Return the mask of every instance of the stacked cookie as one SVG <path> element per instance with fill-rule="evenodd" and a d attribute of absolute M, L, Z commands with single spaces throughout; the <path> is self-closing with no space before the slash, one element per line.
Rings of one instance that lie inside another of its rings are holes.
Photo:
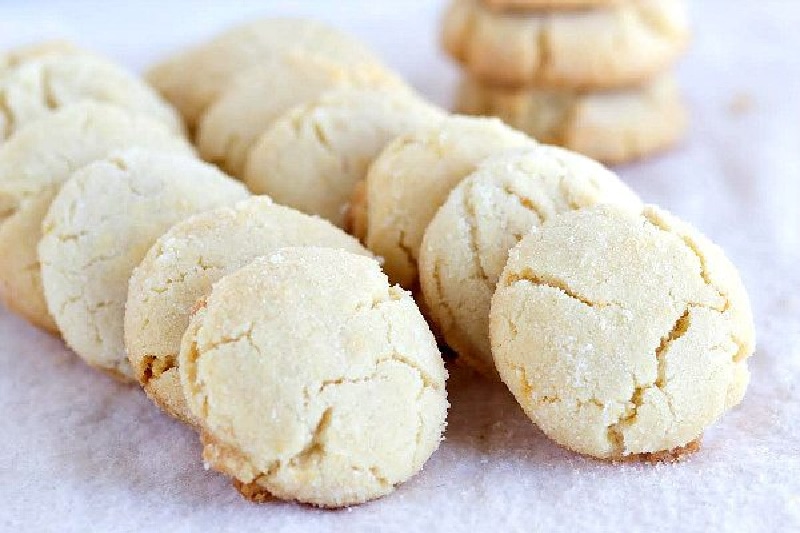
<path fill-rule="evenodd" d="M 688 41 L 687 17 L 683 0 L 453 0 L 444 18 L 443 43 L 448 54 L 462 65 L 465 72 L 457 100 L 458 109 L 467 114 L 497 116 L 542 142 L 560 145 L 607 163 L 621 163 L 642 157 L 668 147 L 679 140 L 686 127 L 686 113 L 670 68 Z"/>

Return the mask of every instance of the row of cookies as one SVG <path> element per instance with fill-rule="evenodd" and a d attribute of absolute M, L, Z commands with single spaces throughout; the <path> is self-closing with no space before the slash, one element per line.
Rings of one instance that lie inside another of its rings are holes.
<path fill-rule="evenodd" d="M 365 176 L 368 165 L 384 144 L 393 138 L 441 118 L 443 112 L 424 101 L 357 40 L 313 21 L 292 19 L 264 19 L 232 28 L 207 42 L 171 57 L 151 69 L 147 79 L 180 111 L 194 131 L 200 156 L 242 179 L 253 192 L 270 195 L 275 201 L 322 216 L 342 227 L 351 188 Z"/>
<path fill-rule="evenodd" d="M 7 306 L 42 328 L 55 332 L 56 326 L 47 311 L 41 291 L 36 245 L 39 241 L 41 222 L 55 192 L 74 170 L 117 149 L 133 145 L 156 148 L 161 146 L 182 148 L 185 152 L 193 152 L 191 145 L 182 138 L 184 127 L 179 115 L 148 86 L 134 75 L 107 60 L 63 42 L 52 42 L 20 48 L 0 55 L 0 156 L 0 295 Z M 86 136 L 94 136 L 93 142 L 87 142 Z"/>
<path fill-rule="evenodd" d="M 746 358 L 752 350 L 752 326 L 746 296 L 731 264 L 696 232 L 657 210 L 646 208 L 609 170 L 579 155 L 539 144 L 496 120 L 448 116 L 401 90 L 335 89 L 278 117 L 281 151 L 292 156 L 263 160 L 259 171 L 282 176 L 269 189 L 290 196 L 292 205 L 348 226 L 383 262 L 389 279 L 415 291 L 429 318 L 462 358 L 491 377 L 499 374 L 532 419 L 559 443 L 582 453 L 610 459 L 672 450 L 689 443 L 743 395 L 747 376 Z M 207 464 L 234 477 L 241 493 L 258 500 L 267 493 L 323 505 L 345 505 L 384 494 L 418 470 L 439 443 L 446 409 L 445 372 L 430 331 L 408 294 L 391 286 L 370 254 L 334 226 L 258 197 L 239 203 L 248 193 L 222 173 L 184 154 L 156 154 L 147 147 L 105 156 L 81 169 L 80 155 L 92 151 L 80 145 L 105 137 L 73 113 L 96 115 L 99 104 L 79 104 L 57 111 L 31 125 L 46 123 L 25 143 L 25 128 L 10 139 L 11 155 L 28 150 L 47 165 L 69 164 L 70 181 L 58 191 L 65 177 L 54 179 L 50 197 L 38 204 L 41 224 L 16 225 L 16 240 L 33 248 L 34 261 L 19 271 L 44 278 L 43 300 L 68 343 L 89 363 L 126 378 L 135 376 L 158 405 L 200 430 Z M 214 63 L 213 57 L 189 66 L 180 93 L 236 76 L 200 68 Z M 244 33 L 235 46 L 263 58 L 290 54 Z M 78 123 L 77 148 L 61 139 L 62 129 Z M 177 168 L 185 176 L 206 175 L 200 188 L 173 177 Z M 544 238 L 552 264 L 541 266 L 537 243 Z M 341 250 L 275 248 L 308 245 L 327 246 Z M 576 302 L 590 309 L 611 309 L 594 315 L 575 309 Z M 592 236 L 592 227 L 605 228 L 600 241 Z M 348 98 L 368 105 L 338 106 Z M 318 101 L 333 102 L 322 114 Z"/>
<path fill-rule="evenodd" d="M 680 0 L 453 0 L 444 18 L 442 41 L 446 52 L 463 67 L 464 74 L 457 98 L 457 109 L 468 114 L 497 116 L 541 141 L 563 146 L 607 163 L 621 163 L 642 157 L 670 146 L 680 139 L 687 126 L 686 111 L 670 68 L 688 41 L 688 26 L 684 2 Z"/>
<path fill-rule="evenodd" d="M 8 304 L 36 324 L 57 333 L 87 363 L 124 381 L 140 380 L 147 394 L 167 411 L 195 427 L 202 437 L 205 463 L 233 477 L 241 493 L 258 500 L 269 494 L 325 506 L 349 505 L 383 495 L 420 470 L 441 439 L 447 407 L 444 366 L 434 338 L 410 295 L 391 285 L 370 252 L 330 222 L 278 205 L 265 196 L 251 196 L 243 185 L 197 157 L 179 129 L 85 89 L 80 74 L 72 79 L 68 72 L 48 89 L 50 109 L 15 130 L 0 148 L 0 188 L 3 200 L 3 295 Z M 134 76 L 127 82 L 150 94 L 165 109 L 171 109 Z M 373 432 L 381 419 L 386 426 L 378 438 Z M 258 414 L 271 412 L 268 424 Z"/>
<path fill-rule="evenodd" d="M 541 144 L 495 120 L 433 114 L 411 125 L 385 113 L 382 102 L 396 98 L 397 91 L 389 85 L 372 92 L 374 99 L 359 98 L 364 105 L 340 114 L 337 121 L 324 119 L 335 114 L 318 113 L 319 103 L 301 104 L 261 135 L 247 155 L 245 168 L 280 177 L 265 191 L 302 210 L 320 214 L 345 227 L 381 258 L 389 279 L 414 292 L 432 325 L 461 358 L 489 376 L 501 376 L 534 420 L 532 385 L 522 389 L 517 378 L 527 359 L 541 356 L 519 345 L 514 356 L 497 357 L 509 332 L 491 333 L 492 300 L 511 249 L 535 228 L 600 204 L 616 206 L 615 212 L 597 211 L 598 224 L 608 217 L 621 233 L 669 216 L 648 208 L 610 171 L 583 156 Z M 555 354 L 590 366 L 571 369 L 582 381 L 607 374 L 609 364 L 617 387 L 591 399 L 609 413 L 604 437 L 585 445 L 585 433 L 595 431 L 578 409 L 556 412 L 561 424 L 572 431 L 572 438 L 547 429 L 546 420 L 540 423 L 547 433 L 566 446 L 586 454 L 613 459 L 644 454 L 667 453 L 691 444 L 708 424 L 741 399 L 747 377 L 745 358 L 752 350 L 752 332 L 747 301 L 737 277 L 725 274 L 725 287 L 719 291 L 733 302 L 718 308 L 719 330 L 733 332 L 737 341 L 725 344 L 723 351 L 737 357 L 721 358 L 698 373 L 681 362 L 674 365 L 678 374 L 685 372 L 691 384 L 677 393 L 667 390 L 664 375 L 645 386 L 645 377 L 664 370 L 660 357 L 651 357 L 662 339 L 679 338 L 686 320 L 673 320 L 678 326 L 648 333 L 635 330 L 647 318 L 630 313 L 630 329 L 619 333 L 621 346 L 626 346 L 625 334 L 638 341 L 619 361 L 603 361 L 613 347 L 607 342 L 589 361 L 555 349 Z M 688 244 L 703 239 L 686 237 L 678 230 L 667 240 L 685 242 L 677 257 L 662 258 L 652 250 L 644 259 L 677 263 L 660 282 L 670 296 L 654 302 L 667 317 L 680 306 L 678 286 L 714 277 L 704 269 L 718 254 L 712 246 Z M 637 442 L 624 443 L 622 425 L 634 425 L 631 413 L 646 387 L 667 396 L 673 412 L 651 422 L 657 429 Z M 276 51 L 233 29 L 223 40 L 229 57 L 238 57 L 235 50 L 260 48 L 262 56 Z M 163 64 L 172 67 L 192 56 L 194 82 L 190 75 L 181 81 L 189 96 L 210 77 L 195 56 L 185 54 Z M 294 136 L 281 134 L 283 150 L 292 158 L 261 158 L 259 144 L 294 128 Z M 583 405 L 586 392 L 564 383 L 562 394 L 547 396 L 569 405 Z M 613 272 L 600 271 L 605 262 L 592 260 L 597 276 L 623 284 L 627 273 L 617 264 Z M 335 161 L 325 180 L 309 179 L 325 160 Z M 634 262 L 639 236 L 651 247 L 661 239 L 636 235 L 629 239 Z M 269 100 L 261 82 L 247 85 L 252 99 L 261 94 Z M 385 123 L 392 135 L 375 135 L 374 123 Z M 220 38 L 196 50 L 219 52 Z M 712 261 L 723 272 L 736 271 L 723 259 Z M 222 89 L 218 102 L 245 89 Z M 359 146 L 371 147 L 360 154 L 361 165 L 351 163 Z M 320 198 L 335 200 L 326 211 L 319 210 Z M 252 67 L 237 79 L 259 79 Z M 632 364 L 644 374 L 629 382 Z M 360 94 L 362 90 L 349 88 L 336 94 Z M 554 287 L 572 294 L 566 285 L 553 281 Z M 302 78 L 288 78 L 287 84 L 302 84 Z M 588 238 L 585 253 L 595 253 Z M 337 170 L 358 168 L 352 175 Z M 297 173 L 285 171 L 291 161 Z M 180 91 L 171 96 L 179 106 Z M 165 66 L 154 69 L 163 77 Z M 685 399 L 694 394 L 695 406 Z M 685 405 L 685 413 L 671 404 Z M 709 395 L 700 408 L 702 394 Z M 404 127 L 392 129 L 392 121 Z"/>
<path fill-rule="evenodd" d="M 353 233 L 382 258 L 389 278 L 414 291 L 432 326 L 460 358 L 489 379 L 502 379 L 526 412 L 546 434 L 567 448 L 595 457 L 615 460 L 633 458 L 672 460 L 696 449 L 702 431 L 742 399 L 748 380 L 746 360 L 755 345 L 749 300 L 735 269 L 720 250 L 691 227 L 654 206 L 646 206 L 613 172 L 587 157 L 557 147 L 539 144 L 496 120 L 453 116 L 434 126 L 398 138 L 379 155 L 353 199 Z"/>

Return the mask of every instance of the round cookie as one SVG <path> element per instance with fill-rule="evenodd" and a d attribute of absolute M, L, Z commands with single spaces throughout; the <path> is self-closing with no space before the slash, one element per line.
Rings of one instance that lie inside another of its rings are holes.
<path fill-rule="evenodd" d="M 183 124 L 174 109 L 160 99 L 156 92 L 136 76 L 106 60 L 88 53 L 46 54 L 30 59 L 3 74 L 0 80 L 0 122 L 6 125 L 0 129 L 0 143 L 21 128 L 58 109 L 80 102 L 88 101 L 112 104 L 130 111 L 148 116 L 164 124 L 176 133 L 183 134 Z"/>
<path fill-rule="evenodd" d="M 306 247 L 281 249 L 222 279 L 214 285 L 209 298 L 192 319 L 181 346 L 179 372 L 187 403 L 200 424 L 206 464 L 233 477 L 244 495 L 259 500 L 268 495 L 328 507 L 354 505 L 386 494 L 418 472 L 438 446 L 444 429 L 447 406 L 445 386 L 446 371 L 433 337 L 409 294 L 390 284 L 375 260 L 339 250 Z"/>
<path fill-rule="evenodd" d="M 684 48 L 688 38 L 688 21 L 684 2 L 680 0 L 631 0 L 601 9 L 502 13 L 485 7 L 482 0 L 453 0 L 444 18 L 443 44 L 447 52 L 473 76 L 486 83 L 518 87 L 528 85 L 580 88 L 616 87 L 642 83 L 657 73 L 666 70 Z"/>
<path fill-rule="evenodd" d="M 643 85 L 625 89 L 588 92 L 532 88 L 514 89 L 486 86 L 474 79 L 466 78 L 462 83 L 456 108 L 465 114 L 498 116 L 508 124 L 525 132 L 544 143 L 556 144 L 610 164 L 624 163 L 656 152 L 675 144 L 685 132 L 688 120 L 679 90 L 672 75 L 663 75 Z"/>
<path fill-rule="evenodd" d="M 641 210 L 641 201 L 617 176 L 595 161 L 556 147 L 541 145 L 531 149 L 517 151 L 489 158 L 455 188 L 426 229 L 420 252 L 419 266 L 421 287 L 428 309 L 427 316 L 433 320 L 447 344 L 472 366 L 487 376 L 496 376 L 489 337 L 489 314 L 492 296 L 507 259 L 509 250 L 530 231 L 561 212 L 580 209 L 602 203 L 611 203 L 635 211 Z"/>
<path fill-rule="evenodd" d="M 292 53 L 301 53 L 335 65 L 348 66 L 367 64 L 379 66 L 380 62 L 364 44 L 352 37 L 320 22 L 289 18 L 267 18 L 230 28 L 208 42 L 180 53 L 153 67 L 147 74 L 148 81 L 171 103 L 178 109 L 190 126 L 194 126 L 203 114 L 236 75 L 265 62 L 271 57 Z"/>
<path fill-rule="evenodd" d="M 137 377 L 148 396 L 169 413 L 189 423 L 193 423 L 180 388 L 177 363 L 181 339 L 188 325 L 191 311 L 197 301 L 209 294 L 212 284 L 224 276 L 246 265 L 259 256 L 266 255 L 278 248 L 289 246 L 314 246 L 338 248 L 357 254 L 370 255 L 356 240 L 324 220 L 275 204 L 268 197 L 253 197 L 230 207 L 224 207 L 193 216 L 175 225 L 156 241 L 139 266 L 134 270 L 130 280 L 125 316 L 125 343 L 129 359 Z"/>
<path fill-rule="evenodd" d="M 419 250 L 425 229 L 452 189 L 465 177 L 474 171 L 478 164 L 488 156 L 510 149 L 536 146 L 535 142 L 527 136 L 508 127 L 498 120 L 451 116 L 439 124 L 399 138 L 387 146 L 371 166 L 366 181 L 366 192 L 356 189 L 351 216 L 354 231 L 370 250 L 384 258 L 384 268 L 390 279 L 408 289 L 413 289 L 417 281 L 417 262 Z"/>
<path fill-rule="evenodd" d="M 215 168 L 187 155 L 136 149 L 130 149 L 96 161 L 75 172 L 56 196 L 42 225 L 42 237 L 38 248 L 44 292 L 48 308 L 68 345 L 89 364 L 123 379 L 133 379 L 133 371 L 126 357 L 123 336 L 124 309 L 130 275 L 155 241 L 174 224 L 193 214 L 233 203 L 248 196 L 244 187 Z"/>
<path fill-rule="evenodd" d="M 517 11 L 526 12 L 538 10 L 569 10 L 608 6 L 620 3 L 626 0 L 483 0 L 486 6 L 493 9 L 504 11 Z"/>
<path fill-rule="evenodd" d="M 719 249 L 690 226 L 651 206 L 634 214 L 605 206 L 562 214 L 530 233 L 511 252 L 492 301 L 490 324 L 493 356 L 499 373 L 529 417 L 550 437 L 569 449 L 599 458 L 618 459 L 634 455 L 667 452 L 690 443 L 743 397 L 749 377 L 746 360 L 754 349 L 754 328 L 748 298 L 735 268 Z"/>
<path fill-rule="evenodd" d="M 250 153 L 243 179 L 252 191 L 269 195 L 276 201 L 304 212 L 321 216 L 341 227 L 344 223 L 346 211 L 355 185 L 366 176 L 369 166 L 385 145 L 398 136 L 441 121 L 443 113 L 410 93 L 403 91 L 356 89 L 338 89 L 327 92 L 315 101 L 293 108 L 276 121 L 259 139 Z"/>
<path fill-rule="evenodd" d="M 55 333 L 58 328 L 47 310 L 41 286 L 39 263 L 36 247 L 41 237 L 41 224 L 51 201 L 61 185 L 77 169 L 114 151 L 135 146 L 190 154 L 194 151 L 186 141 L 149 117 L 133 114 L 111 105 L 85 102 L 69 106 L 54 112 L 23 128 L 0 147 L 0 296 L 8 307 L 39 327 Z"/>
<path fill-rule="evenodd" d="M 232 175 L 241 176 L 249 153 L 258 137 L 281 115 L 293 107 L 318 98 L 326 91 L 338 87 L 368 87 L 400 89 L 406 88 L 403 82 L 384 68 L 371 64 L 357 64 L 353 66 L 336 65 L 312 56 L 308 57 L 300 54 L 287 54 L 282 56 L 264 58 L 266 62 L 239 75 L 208 109 L 199 123 L 197 141 L 200 154 L 208 161 L 218 163 Z"/>

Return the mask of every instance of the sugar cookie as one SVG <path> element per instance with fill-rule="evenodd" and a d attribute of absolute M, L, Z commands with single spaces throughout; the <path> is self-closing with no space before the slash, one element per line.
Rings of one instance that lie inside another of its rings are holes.
<path fill-rule="evenodd" d="M 642 213 L 626 213 L 606 206 L 562 214 L 525 237 L 511 252 L 492 301 L 490 325 L 493 354 L 498 371 L 527 414 L 551 438 L 577 452 L 607 459 L 671 450 L 696 440 L 709 425 L 742 399 L 749 377 L 746 360 L 754 348 L 754 329 L 747 295 L 736 271 L 721 250 L 688 225 L 655 208 L 647 206 Z"/>
<path fill-rule="evenodd" d="M 267 197 L 252 197 L 232 207 L 224 207 L 191 217 L 173 227 L 156 241 L 130 279 L 125 318 L 125 342 L 129 359 L 137 377 L 150 398 L 169 413 L 187 422 L 192 422 L 179 385 L 177 362 L 181 339 L 188 325 L 191 311 L 197 301 L 209 294 L 212 283 L 249 263 L 257 257 L 287 246 L 317 246 L 339 248 L 358 254 L 371 255 L 356 240 L 324 220 L 275 204 Z"/>
<path fill-rule="evenodd" d="M 622 163 L 648 155 L 674 144 L 686 130 L 687 113 L 673 75 L 663 75 L 641 86 L 616 90 L 587 92 L 531 88 L 516 90 L 485 86 L 473 79 L 464 79 L 458 98 L 457 109 L 465 114 L 498 116 L 508 124 L 529 134 L 541 142 L 559 145 L 607 163 Z"/>
<path fill-rule="evenodd" d="M 357 89 L 340 89 L 326 92 L 319 99 L 292 109 L 275 122 L 259 139 L 250 153 L 243 179 L 252 191 L 269 195 L 276 201 L 304 212 L 321 216 L 341 227 L 355 185 L 366 176 L 368 167 L 386 144 L 398 136 L 438 122 L 444 117 L 443 112 L 406 91 L 396 91 Z"/>
<path fill-rule="evenodd" d="M 19 129 L 58 109 L 80 102 L 88 101 L 112 104 L 150 117 L 164 124 L 177 133 L 183 133 L 183 124 L 176 111 L 160 98 L 155 91 L 133 74 L 106 60 L 88 53 L 73 53 L 69 54 L 47 54 L 27 61 L 5 73 L 0 80 L 0 121 L 6 124 L 0 131 L 0 144 Z"/>
<path fill-rule="evenodd" d="M 472 366 L 486 375 L 496 376 L 489 338 L 489 311 L 495 287 L 506 262 L 509 250 L 533 228 L 540 225 L 559 213 L 603 203 L 613 203 L 637 211 L 641 209 L 641 201 L 617 176 L 595 161 L 556 147 L 541 145 L 531 149 L 522 150 L 489 158 L 455 188 L 426 229 L 420 252 L 419 266 L 421 287 L 428 309 L 427 316 L 433 320 L 447 343 Z"/>
<path fill-rule="evenodd" d="M 187 142 L 156 121 L 106 104 L 80 103 L 59 110 L 23 128 L 0 147 L 0 296 L 8 307 L 43 329 L 56 332 L 57 328 L 47 309 L 41 287 L 39 263 L 36 248 L 41 236 L 41 223 L 53 197 L 62 183 L 77 169 L 116 150 L 136 146 L 190 154 L 194 152 Z"/>
<path fill-rule="evenodd" d="M 470 74 L 487 83 L 511 86 L 527 85 L 593 88 L 620 86 L 639 83 L 664 70 L 676 59 L 688 40 L 688 21 L 684 2 L 680 0 L 631 0 L 601 9 L 502 13 L 485 7 L 481 0 L 453 0 L 444 20 L 443 43 L 448 53 L 463 65 Z"/>
<path fill-rule="evenodd" d="M 390 284 L 375 260 L 339 250 L 306 247 L 281 249 L 216 282 L 206 303 L 192 319 L 181 346 L 179 372 L 189 409 L 200 422 L 206 464 L 235 478 L 244 494 L 257 499 L 267 494 L 331 508 L 356 504 L 384 495 L 419 471 L 438 445 L 444 428 L 447 405 L 445 387 L 446 371 L 432 335 L 409 294 Z"/>
<path fill-rule="evenodd" d="M 292 18 L 271 18 L 258 20 L 229 29 L 207 43 L 182 52 L 153 67 L 147 75 L 148 80 L 180 111 L 189 125 L 194 126 L 207 108 L 236 75 L 250 68 L 268 61 L 267 57 L 293 53 L 312 55 L 330 63 L 343 66 L 361 64 L 381 65 L 379 61 L 366 46 L 355 38 L 319 22 Z"/>
<path fill-rule="evenodd" d="M 308 57 L 297 54 L 288 54 L 283 56 L 265 58 L 264 62 L 237 77 L 231 84 L 208 109 L 199 123 L 197 139 L 199 151 L 205 160 L 219 164 L 230 173 L 237 176 L 242 175 L 248 154 L 256 140 L 279 116 L 293 107 L 318 98 L 327 90 L 339 87 L 384 87 L 394 89 L 407 88 L 402 81 L 384 68 L 371 64 L 357 64 L 353 66 L 341 66 L 313 57 Z"/>
<path fill-rule="evenodd" d="M 193 214 L 235 202 L 248 196 L 243 186 L 214 168 L 188 155 L 131 149 L 94 162 L 75 172 L 56 196 L 42 225 L 43 235 L 38 247 L 44 293 L 48 308 L 68 345 L 89 364 L 124 379 L 133 379 L 133 371 L 126 357 L 123 336 L 124 309 L 130 275 L 156 239 L 176 223 Z"/>
<path fill-rule="evenodd" d="M 523 134 L 505 126 L 499 120 L 453 116 L 439 124 L 402 137 L 389 144 L 372 165 L 366 180 L 366 193 L 357 190 L 355 200 L 366 200 L 366 206 L 357 203 L 353 212 L 361 211 L 361 220 L 353 229 L 370 250 L 384 258 L 384 269 L 391 280 L 409 289 L 413 288 L 417 280 L 417 262 L 419 249 L 425 229 L 452 189 L 486 157 L 513 148 L 536 146 L 535 142 Z"/>

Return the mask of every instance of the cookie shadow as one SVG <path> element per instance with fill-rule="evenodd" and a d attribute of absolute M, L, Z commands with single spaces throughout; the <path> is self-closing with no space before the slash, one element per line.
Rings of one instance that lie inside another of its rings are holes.
<path fill-rule="evenodd" d="M 448 396 L 451 405 L 445 437 L 445 446 L 464 456 L 476 456 L 483 464 L 494 460 L 521 461 L 535 463 L 561 461 L 572 462 L 585 459 L 559 446 L 547 437 L 542 432 L 525 414 L 505 385 L 499 381 L 494 381 L 481 375 L 457 361 L 447 364 L 450 375 L 448 382 Z"/>

